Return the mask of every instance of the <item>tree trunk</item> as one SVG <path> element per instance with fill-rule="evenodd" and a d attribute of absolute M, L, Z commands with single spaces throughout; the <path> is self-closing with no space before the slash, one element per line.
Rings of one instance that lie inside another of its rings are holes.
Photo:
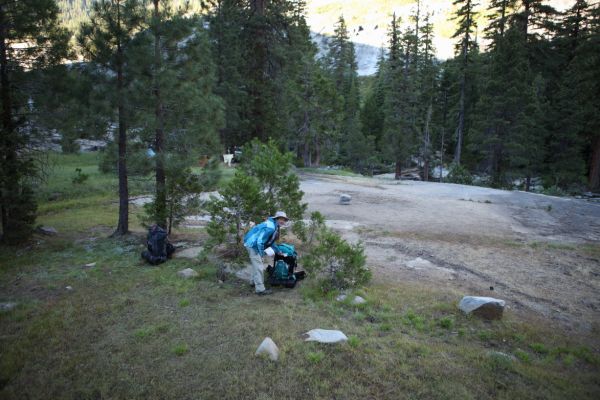
<path fill-rule="evenodd" d="M 320 144 L 318 138 L 319 137 L 315 137 L 314 142 L 315 155 L 314 160 L 314 164 L 312 164 L 316 167 L 319 167 L 320 165 L 320 159 L 321 155 L 320 148 Z"/>
<path fill-rule="evenodd" d="M 123 51 L 121 47 L 120 41 L 117 42 L 117 85 L 118 107 L 118 123 L 119 127 L 118 144 L 118 169 L 119 191 L 119 215 L 118 224 L 116 229 L 112 236 L 120 236 L 128 233 L 128 180 L 126 160 L 127 154 L 126 119 L 124 101 L 124 84 L 123 67 L 124 63 L 123 56 Z M 118 13 L 118 23 L 120 26 L 120 16 Z"/>
<path fill-rule="evenodd" d="M 528 192 L 530 191 L 531 183 L 531 176 L 529 175 L 528 174 L 526 178 L 525 191 Z"/>
<path fill-rule="evenodd" d="M 444 150 L 445 130 L 446 126 L 447 112 L 447 90 L 444 90 L 443 114 L 442 123 L 441 143 L 440 162 L 440 182 L 443 182 L 443 170 Z"/>
<path fill-rule="evenodd" d="M 459 111 L 459 118 L 457 130 L 457 142 L 455 150 L 454 162 L 459 165 L 461 161 L 462 144 L 463 140 L 464 121 L 465 107 L 465 82 L 466 80 L 465 75 L 465 71 L 463 71 L 460 81 L 460 88 Z M 466 68 L 466 65 L 463 67 Z"/>
<path fill-rule="evenodd" d="M 431 144 L 430 143 L 430 132 L 429 127 L 432 114 L 432 102 L 430 102 L 428 108 L 426 116 L 426 121 L 424 134 L 423 147 L 424 147 L 423 152 L 423 181 L 429 181 L 429 170 L 430 148 Z"/>
<path fill-rule="evenodd" d="M 310 155 L 309 144 L 305 142 L 305 143 L 302 144 L 302 155 L 303 163 L 305 167 L 309 167 L 311 166 L 310 161 Z"/>
<path fill-rule="evenodd" d="M 600 190 L 600 135 L 593 140 L 592 149 L 591 160 L 588 179 L 589 179 L 589 189 L 595 191 Z"/>
<path fill-rule="evenodd" d="M 301 130 L 301 137 L 303 149 L 303 162 L 305 167 L 311 167 L 310 147 L 309 126 L 309 120 L 308 113 L 305 109 L 303 117 L 303 124 Z"/>
<path fill-rule="evenodd" d="M 400 180 L 401 176 L 401 161 L 396 161 L 395 168 L 395 180 Z"/>
<path fill-rule="evenodd" d="M 156 154 L 155 163 L 156 194 L 155 203 L 155 213 L 156 223 L 163 228 L 167 227 L 166 180 L 164 161 L 164 109 L 161 97 L 159 78 L 160 69 L 162 64 L 160 46 L 160 30 L 159 0 L 153 0 L 154 4 L 153 17 L 154 15 L 154 53 L 153 90 L 155 98 L 155 150 Z"/>
<path fill-rule="evenodd" d="M 464 40 L 463 38 L 462 55 L 462 68 L 460 80 L 459 118 L 457 132 L 457 145 L 456 145 L 454 161 L 456 164 L 460 164 L 461 160 L 462 147 L 464 131 L 465 109 L 466 76 L 468 65 L 468 57 L 469 35 L 472 23 L 471 18 L 471 12 L 469 9 L 467 16 L 467 25 Z"/>
<path fill-rule="evenodd" d="M 10 83 L 8 73 L 8 62 L 6 44 L 6 25 L 4 11 L 0 6 L 0 75 L 2 110 L 2 130 L 0 140 L 0 167 L 4 170 L 4 174 L 7 178 L 12 175 L 11 169 L 14 165 L 16 158 L 16 152 L 15 145 L 12 140 L 14 129 L 12 115 L 12 102 L 10 90 Z M 8 204 L 6 204 L 6 193 L 12 190 L 16 190 L 11 183 L 13 180 L 7 179 L 4 181 L 0 181 L 0 215 L 2 226 L 2 238 L 8 231 L 9 221 Z"/>
<path fill-rule="evenodd" d="M 258 23 L 253 34 L 254 48 L 254 78 L 253 87 L 251 92 L 253 108 L 252 110 L 253 128 L 252 136 L 257 138 L 262 141 L 266 141 L 265 122 L 266 113 L 265 110 L 266 105 L 265 100 L 266 93 L 263 93 L 266 83 L 265 73 L 267 62 L 266 33 L 264 17 L 267 0 L 252 0 L 252 7 L 253 11 L 258 17 Z"/>

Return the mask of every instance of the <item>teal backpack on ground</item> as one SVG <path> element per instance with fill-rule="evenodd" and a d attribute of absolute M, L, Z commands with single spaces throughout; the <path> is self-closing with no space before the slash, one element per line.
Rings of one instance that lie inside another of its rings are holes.
<path fill-rule="evenodd" d="M 269 266 L 267 269 L 268 277 L 267 281 L 270 285 L 277 286 L 283 286 L 288 288 L 292 288 L 296 285 L 297 281 L 303 279 L 305 274 L 304 271 L 294 273 L 297 266 L 297 254 L 293 245 L 285 243 L 277 244 L 278 252 L 274 258 L 274 267 Z"/>
<path fill-rule="evenodd" d="M 290 269 L 287 263 L 282 259 L 276 261 L 273 273 L 274 279 L 281 281 L 295 280 L 295 276 L 291 272 L 290 274 Z"/>
<path fill-rule="evenodd" d="M 277 245 L 277 247 L 280 251 L 281 252 L 285 254 L 289 257 L 290 256 L 296 258 L 297 258 L 297 254 L 293 245 L 285 243 L 280 243 L 282 244 Z"/>

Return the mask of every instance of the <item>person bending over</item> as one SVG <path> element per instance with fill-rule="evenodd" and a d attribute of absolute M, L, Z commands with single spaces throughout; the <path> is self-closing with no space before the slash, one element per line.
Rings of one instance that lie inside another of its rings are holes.
<path fill-rule="evenodd" d="M 275 242 L 279 235 L 279 231 L 280 227 L 286 224 L 289 220 L 285 212 L 279 210 L 274 216 L 270 217 L 264 222 L 253 227 L 244 237 L 244 245 L 248 252 L 252 268 L 252 280 L 254 284 L 256 294 L 261 295 L 267 295 L 272 294 L 272 290 L 265 289 L 263 271 L 263 256 L 266 255 L 265 251 L 270 247 L 274 253 L 280 253 Z"/>

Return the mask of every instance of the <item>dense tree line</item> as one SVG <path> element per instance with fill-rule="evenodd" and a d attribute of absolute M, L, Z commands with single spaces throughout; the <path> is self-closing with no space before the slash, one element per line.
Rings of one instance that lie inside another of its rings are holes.
<path fill-rule="evenodd" d="M 28 0 L 0 2 L 0 41 L 2 108 L 2 172 L 0 176 L 3 237 L 7 239 L 14 226 L 32 226 L 36 205 L 31 187 L 39 171 L 34 160 L 35 132 L 61 131 L 64 151 L 73 151 L 76 138 L 112 137 L 101 164 L 102 171 L 119 174 L 120 217 L 115 235 L 128 232 L 128 177 L 154 175 L 155 199 L 147 208 L 147 222 L 170 227 L 180 219 L 193 195 L 215 182 L 215 169 L 207 168 L 200 176 L 189 169 L 202 157 L 214 156 L 257 139 L 294 153 L 297 166 L 342 165 L 366 173 L 390 170 L 399 178 L 406 169 L 418 167 L 423 180 L 438 176 L 440 166 L 450 166 L 450 180 L 467 183 L 472 172 L 485 177 L 489 185 L 508 188 L 519 178 L 528 191 L 534 177 L 543 177 L 544 186 L 572 190 L 600 187 L 600 55 L 599 5 L 580 0 L 562 14 L 538 0 L 492 0 L 485 11 L 473 0 L 455 0 L 456 56 L 443 62 L 435 58 L 431 17 L 417 1 L 412 15 L 404 20 L 394 15 L 390 18 L 387 48 L 381 54 L 376 75 L 363 80 L 358 77 L 355 50 L 342 15 L 322 57 L 312 39 L 304 14 L 304 0 L 214 0 L 199 2 L 124 0 Z M 58 2 L 65 11 L 62 17 L 72 31 L 74 40 L 59 25 Z M 487 16 L 487 26 L 476 27 L 479 13 Z M 82 62 L 72 63 L 67 43 Z M 14 44 L 30 43 L 23 49 Z"/>
<path fill-rule="evenodd" d="M 431 57 L 431 32 L 428 15 L 422 15 L 418 2 L 412 20 L 402 30 L 395 15 L 390 24 L 388 52 L 381 61 L 372 86 L 363 103 L 361 119 L 364 134 L 372 134 L 383 143 L 376 143 L 382 161 L 395 161 L 397 175 L 403 166 L 419 165 L 426 180 L 433 166 L 452 160 L 452 169 L 459 176 L 471 173 L 483 174 L 489 185 L 496 187 L 512 187 L 515 180 L 522 180 L 522 188 L 529 190 L 533 177 L 543 177 L 544 186 L 573 191 L 599 188 L 600 149 L 598 137 L 600 118 L 598 66 L 599 58 L 599 5 L 577 0 L 571 8 L 561 13 L 539 0 L 493 0 L 485 11 L 474 0 L 456 0 L 455 4 L 456 32 L 456 57 L 441 63 Z M 487 15 L 487 26 L 477 29 L 478 13 Z M 481 51 L 477 38 L 477 31 L 485 33 L 485 51 Z"/>

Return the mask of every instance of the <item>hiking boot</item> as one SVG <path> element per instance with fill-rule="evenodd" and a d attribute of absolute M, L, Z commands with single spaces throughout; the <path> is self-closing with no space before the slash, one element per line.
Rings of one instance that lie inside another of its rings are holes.
<path fill-rule="evenodd" d="M 256 292 L 256 294 L 260 296 L 269 295 L 273 294 L 273 291 L 269 289 L 266 289 L 260 292 Z"/>

